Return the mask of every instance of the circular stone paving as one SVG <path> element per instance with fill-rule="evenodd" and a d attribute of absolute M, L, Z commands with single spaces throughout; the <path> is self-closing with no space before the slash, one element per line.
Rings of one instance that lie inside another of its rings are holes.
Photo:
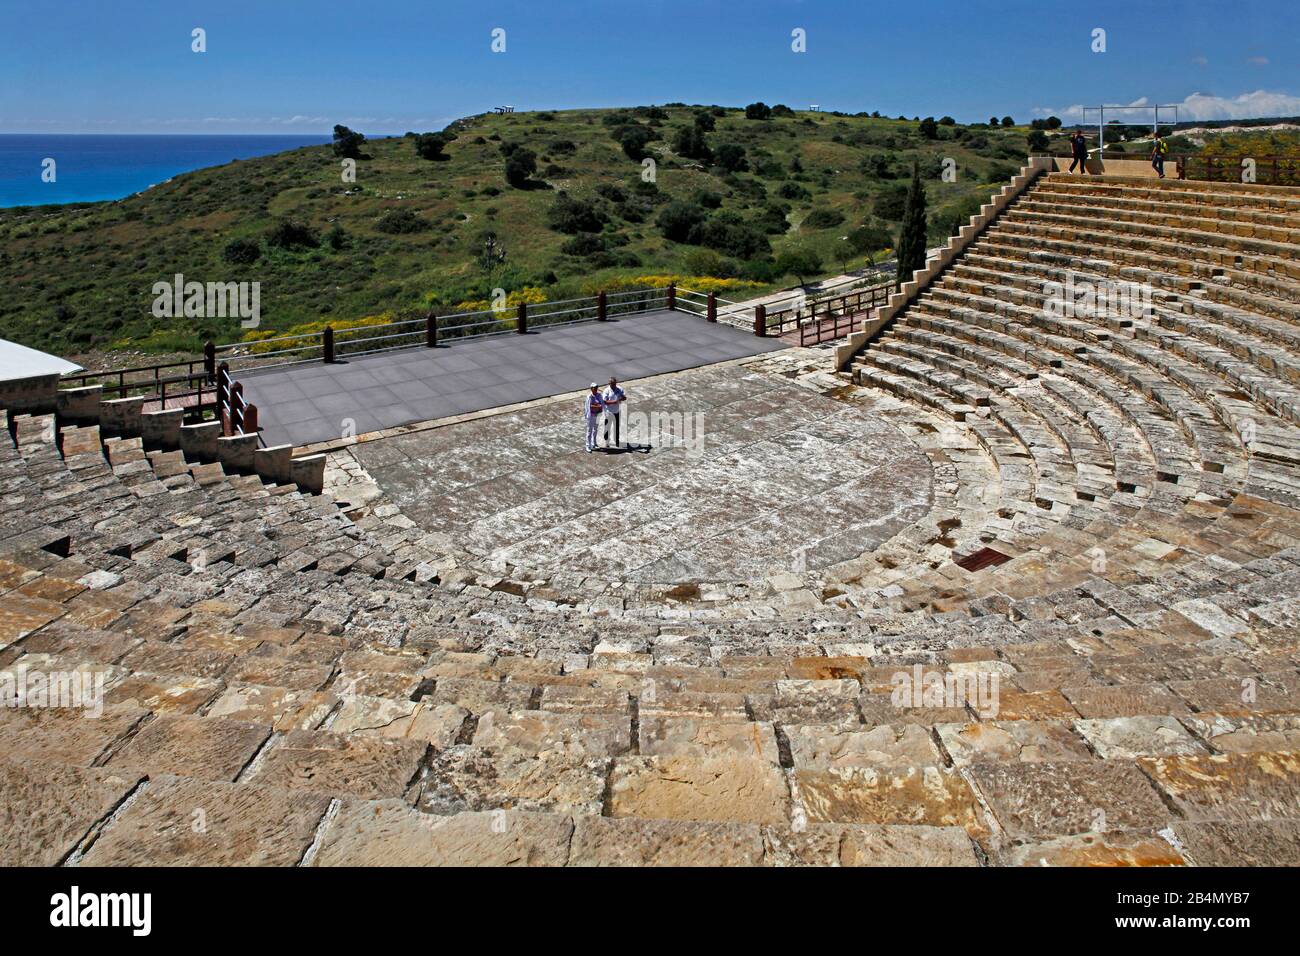
<path fill-rule="evenodd" d="M 579 399 L 565 400 L 472 421 L 357 445 L 353 452 L 393 504 L 424 529 L 447 535 L 451 544 L 477 555 L 489 566 L 500 561 L 546 576 L 562 573 L 638 582 L 753 581 L 778 571 L 815 571 L 869 551 L 928 512 L 933 474 L 928 458 L 892 424 L 774 377 L 735 366 L 713 366 L 627 386 L 626 424 L 633 450 L 587 453 Z"/>

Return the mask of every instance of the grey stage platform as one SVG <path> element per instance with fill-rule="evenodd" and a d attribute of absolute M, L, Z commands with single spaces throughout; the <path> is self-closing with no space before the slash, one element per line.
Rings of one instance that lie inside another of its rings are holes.
<path fill-rule="evenodd" d="M 593 380 L 603 384 L 611 374 L 623 381 L 783 349 L 788 343 L 760 337 L 680 311 L 659 310 L 608 320 L 470 340 L 431 349 L 417 348 L 357 357 L 331 364 L 317 363 L 236 373 L 247 399 L 257 405 L 266 443 L 302 445 L 341 438 L 348 419 L 357 434 L 585 389 Z"/>

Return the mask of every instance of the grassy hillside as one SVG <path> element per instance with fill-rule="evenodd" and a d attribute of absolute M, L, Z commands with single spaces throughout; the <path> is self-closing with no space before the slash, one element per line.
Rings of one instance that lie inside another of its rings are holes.
<path fill-rule="evenodd" d="M 413 136 L 366 141 L 353 184 L 341 180 L 341 160 L 325 145 L 193 172 L 122 201 L 0 210 L 0 336 L 65 354 L 126 348 L 155 352 L 190 351 L 209 336 L 223 343 L 244 337 L 237 319 L 157 319 L 150 314 L 153 284 L 183 273 L 188 281 L 261 282 L 262 335 L 320 321 L 340 322 L 436 307 L 443 313 L 489 297 L 496 287 L 534 300 L 567 298 L 619 283 L 638 284 L 647 276 L 715 277 L 728 298 L 757 292 L 862 264 L 892 244 L 902 215 L 898 196 L 917 158 L 928 181 L 933 238 L 945 235 L 1021 165 L 1027 152 L 1025 128 L 947 125 L 813 112 L 750 120 L 743 110 L 676 106 L 627 110 L 584 110 L 475 116 L 454 123 L 442 159 L 421 159 Z M 504 146 L 530 150 L 537 168 L 520 189 L 506 183 Z M 657 183 L 642 183 L 641 149 L 657 163 Z M 939 179 L 945 156 L 956 161 L 956 183 Z M 700 137 L 683 143 L 679 129 L 694 128 L 702 111 Z M 673 151 L 678 147 L 713 158 L 690 158 Z"/>

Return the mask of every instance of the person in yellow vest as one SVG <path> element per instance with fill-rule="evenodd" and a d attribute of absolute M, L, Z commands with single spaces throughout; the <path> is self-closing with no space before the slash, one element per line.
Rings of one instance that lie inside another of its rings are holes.
<path fill-rule="evenodd" d="M 1156 171 L 1159 178 L 1165 178 L 1164 166 L 1165 158 L 1168 155 L 1169 149 L 1167 142 L 1158 134 L 1154 138 L 1151 156 L 1152 166 Z"/>

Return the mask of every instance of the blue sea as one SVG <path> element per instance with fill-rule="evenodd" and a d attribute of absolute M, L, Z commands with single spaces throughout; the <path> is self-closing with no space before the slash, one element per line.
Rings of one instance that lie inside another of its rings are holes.
<path fill-rule="evenodd" d="M 329 135 L 130 135 L 0 134 L 0 207 L 94 201 L 124 198 L 183 172 L 331 141 Z M 42 173 L 46 158 L 55 159 L 55 182 L 43 182 Z"/>

